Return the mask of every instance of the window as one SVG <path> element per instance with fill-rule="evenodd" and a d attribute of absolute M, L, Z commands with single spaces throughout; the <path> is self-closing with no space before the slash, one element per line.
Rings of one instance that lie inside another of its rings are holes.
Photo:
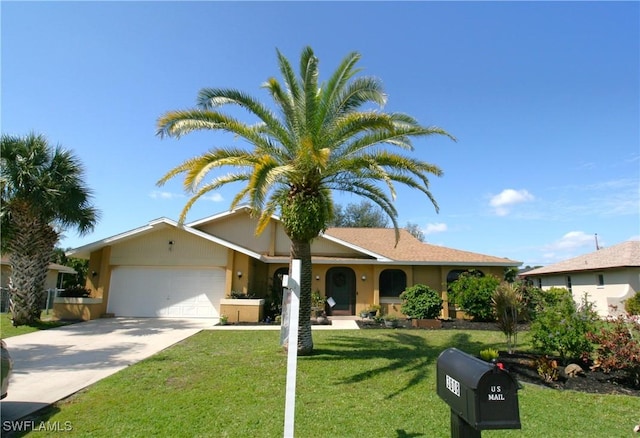
<path fill-rule="evenodd" d="M 603 287 L 604 285 L 604 275 L 602 274 L 598 274 L 597 279 L 597 284 L 599 287 Z"/>
<path fill-rule="evenodd" d="M 566 276 L 566 287 L 570 293 L 571 291 L 572 293 L 572 289 L 571 276 Z"/>
<path fill-rule="evenodd" d="M 399 269 L 386 269 L 380 273 L 380 296 L 389 297 L 398 297 L 406 288 L 407 284 L 405 272 Z"/>
<path fill-rule="evenodd" d="M 537 281 L 537 287 L 540 289 L 542 289 L 542 278 L 538 278 Z"/>

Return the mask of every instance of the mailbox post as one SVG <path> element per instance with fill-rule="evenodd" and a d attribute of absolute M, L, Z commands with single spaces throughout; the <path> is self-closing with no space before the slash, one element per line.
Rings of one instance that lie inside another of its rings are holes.
<path fill-rule="evenodd" d="M 454 348 L 449 348 L 441 353 L 437 360 L 437 394 L 451 407 L 451 438 L 480 438 L 482 430 L 495 429 L 521 429 L 517 394 L 518 384 L 508 371 L 502 369 L 495 364 L 489 363 Z"/>

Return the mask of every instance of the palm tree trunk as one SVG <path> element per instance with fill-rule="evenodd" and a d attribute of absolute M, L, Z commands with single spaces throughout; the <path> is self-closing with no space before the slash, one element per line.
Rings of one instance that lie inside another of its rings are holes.
<path fill-rule="evenodd" d="M 48 267 L 58 235 L 49 224 L 44 224 L 36 218 L 28 214 L 28 208 L 14 208 L 13 213 L 15 235 L 9 246 L 9 258 L 12 269 L 9 291 L 11 301 L 10 308 L 12 315 L 12 322 L 14 326 L 25 325 L 32 325 L 39 320 L 42 307 Z"/>
<path fill-rule="evenodd" d="M 311 245 L 310 241 L 292 239 L 291 250 L 291 259 L 297 259 L 301 260 L 300 298 L 299 317 L 298 355 L 308 355 L 312 353 L 313 349 L 313 343 L 311 327 L 311 305 L 312 273 L 311 250 Z"/>

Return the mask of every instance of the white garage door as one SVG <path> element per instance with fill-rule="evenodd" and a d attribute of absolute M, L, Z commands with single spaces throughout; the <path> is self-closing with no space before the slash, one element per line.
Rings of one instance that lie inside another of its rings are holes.
<path fill-rule="evenodd" d="M 162 317 L 218 317 L 218 306 L 221 298 L 224 298 L 225 270 L 218 268 L 203 269 L 175 268 L 132 267 L 118 267 L 112 270 L 108 306 L 108 312 L 113 313 L 117 316 Z"/>

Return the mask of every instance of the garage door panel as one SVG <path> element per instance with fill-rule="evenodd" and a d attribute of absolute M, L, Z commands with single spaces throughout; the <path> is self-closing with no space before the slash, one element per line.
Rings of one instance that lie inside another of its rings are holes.
<path fill-rule="evenodd" d="M 225 271 L 219 268 L 200 269 L 135 267 L 118 267 L 113 270 L 112 274 L 108 308 L 110 312 L 120 316 L 175 317 L 219 317 L 217 309 L 220 299 L 224 297 Z"/>

